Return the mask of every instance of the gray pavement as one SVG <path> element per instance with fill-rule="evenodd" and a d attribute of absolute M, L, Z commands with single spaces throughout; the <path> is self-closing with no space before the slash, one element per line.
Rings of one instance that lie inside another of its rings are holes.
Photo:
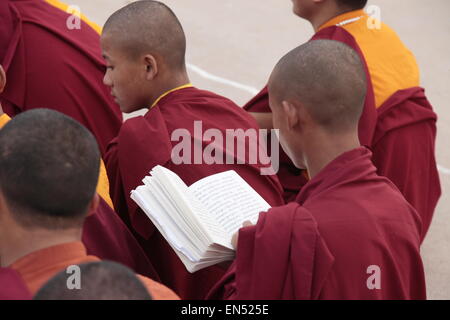
<path fill-rule="evenodd" d="M 194 66 L 189 69 L 191 79 L 196 86 L 223 94 L 241 105 L 253 96 L 251 88 L 259 89 L 264 85 L 273 67 L 280 57 L 291 49 L 308 40 L 314 32 L 309 24 L 291 14 L 291 0 L 247 0 L 243 1 L 229 0 L 162 0 L 175 11 L 184 26 L 188 40 L 187 61 Z M 402 39 L 417 57 L 421 70 L 422 85 L 426 88 L 428 96 L 439 116 L 437 148 L 437 160 L 442 167 L 441 174 L 443 195 L 435 214 L 435 218 L 422 248 L 422 253 L 426 269 L 428 293 L 429 299 L 450 299 L 450 188 L 450 159 L 449 139 L 450 135 L 450 112 L 447 108 L 450 98 L 450 0 L 381 0 L 373 1 L 369 0 L 369 4 L 378 5 L 381 9 L 381 19 L 395 29 Z M 110 14 L 130 1 L 120 0 L 70 0 L 70 4 L 77 4 L 84 14 L 94 21 L 102 25 Z M 238 83 L 230 83 L 224 80 L 231 80 Z M 209 74 L 201 74 L 201 70 Z"/>

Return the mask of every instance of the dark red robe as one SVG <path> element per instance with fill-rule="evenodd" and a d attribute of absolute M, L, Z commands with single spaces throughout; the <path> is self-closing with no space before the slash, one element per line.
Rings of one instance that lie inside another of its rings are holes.
<path fill-rule="evenodd" d="M 417 87 L 399 91 L 389 98 L 378 110 L 378 120 L 372 144 L 373 156 L 373 162 L 378 169 L 378 173 L 389 178 L 399 189 L 421 216 L 423 225 L 421 237 L 424 239 L 431 223 L 434 211 L 441 194 L 439 174 L 437 169 L 435 155 L 436 123 L 437 117 L 426 97 L 422 88 Z"/>
<path fill-rule="evenodd" d="M 82 20 L 81 29 L 69 30 L 66 25 L 69 14 L 43 1 L 37 0 L 1 0 L 0 5 L 0 62 L 6 70 L 8 80 L 4 93 L 0 95 L 4 110 L 11 117 L 21 112 L 35 108 L 47 108 L 59 111 L 77 120 L 89 129 L 96 137 L 103 155 L 107 145 L 117 134 L 122 122 L 122 115 L 119 108 L 102 82 L 105 66 L 101 53 L 99 34 Z"/>
<path fill-rule="evenodd" d="M 124 123 L 117 138 L 111 143 L 106 154 L 106 165 L 110 182 L 111 196 L 117 211 L 142 237 L 146 252 L 164 284 L 172 288 L 183 299 L 201 299 L 224 272 L 220 267 L 214 266 L 190 274 L 165 240 L 155 228 L 147 216 L 141 211 L 130 197 L 130 191 L 142 184 L 142 180 L 155 165 L 163 165 L 176 173 L 189 185 L 207 176 L 228 170 L 234 170 L 239 174 L 271 205 L 282 204 L 281 187 L 276 176 L 262 176 L 260 170 L 263 166 L 259 163 L 254 165 L 244 164 L 174 164 L 171 159 L 172 148 L 179 141 L 171 141 L 172 132 L 177 129 L 185 128 L 190 134 L 194 145 L 194 121 L 202 120 L 203 132 L 211 128 L 218 129 L 223 133 L 228 129 L 258 129 L 257 125 L 253 118 L 229 100 L 218 95 L 191 87 L 178 90 L 162 98 L 156 106 L 150 109 L 145 116 L 131 119 Z M 202 149 L 210 142 L 202 141 Z"/>
<path fill-rule="evenodd" d="M 25 283 L 18 273 L 13 270 L 5 268 L 0 268 L 0 300 L 30 300 L 32 297 Z"/>
<path fill-rule="evenodd" d="M 225 276 L 208 295 L 210 299 L 397 299 L 426 299 L 426 290 L 423 266 L 419 251 L 421 222 L 418 214 L 389 180 L 376 174 L 376 169 L 371 161 L 371 151 L 362 147 L 343 154 L 330 163 L 316 176 L 303 187 L 295 202 L 261 213 L 257 225 L 240 230 L 236 259 Z M 380 287 L 376 287 L 375 275 L 372 266 L 379 267 Z"/>
<path fill-rule="evenodd" d="M 140 245 L 132 233 L 120 218 L 102 198 L 99 207 L 94 214 L 87 217 L 84 223 L 82 241 L 86 248 L 88 254 L 95 256 L 103 260 L 107 260 L 117 262 L 129 267 L 137 273 L 151 278 L 158 281 L 159 277 L 144 252 Z"/>
<path fill-rule="evenodd" d="M 380 108 L 376 109 L 374 95 L 369 72 L 366 64 L 366 71 L 368 83 L 368 92 L 364 109 L 359 125 L 359 135 L 361 144 L 369 147 L 373 152 L 374 163 L 379 170 L 379 174 L 384 175 L 394 182 L 406 198 L 418 212 L 423 221 L 423 230 L 422 239 L 424 238 L 431 222 L 434 211 L 441 193 L 440 184 L 435 157 L 436 116 L 425 96 L 422 89 L 416 88 L 400 91 L 387 100 Z M 292 200 L 292 196 L 297 193 L 305 182 L 304 178 L 284 153 L 282 151 L 280 164 L 279 177 L 285 191 L 285 197 L 287 201 Z M 325 39 L 340 41 L 348 45 L 357 51 L 361 58 L 365 62 L 363 54 L 353 36 L 343 28 L 334 26 L 323 29 L 313 36 L 312 40 Z M 267 86 L 244 107 L 247 111 L 258 113 L 270 112 Z"/>

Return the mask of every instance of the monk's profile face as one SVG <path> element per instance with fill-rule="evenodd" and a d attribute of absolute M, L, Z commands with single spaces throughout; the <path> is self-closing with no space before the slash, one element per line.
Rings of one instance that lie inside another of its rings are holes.
<path fill-rule="evenodd" d="M 293 13 L 302 18 L 307 19 L 311 18 L 316 9 L 317 9 L 316 6 L 318 2 L 322 2 L 322 0 L 292 0 L 293 4 Z"/>
<path fill-rule="evenodd" d="M 146 107 L 150 104 L 146 87 L 147 83 L 145 65 L 141 64 L 135 59 L 131 58 L 115 45 L 113 39 L 107 35 L 102 35 L 101 42 L 102 49 L 107 68 L 103 80 L 104 84 L 111 89 L 111 94 L 119 105 L 122 112 L 129 113 Z"/>
<path fill-rule="evenodd" d="M 289 116 L 286 112 L 284 104 L 288 103 L 285 101 L 281 102 L 274 98 L 269 94 L 269 102 L 272 113 L 273 125 L 274 129 L 278 129 L 278 138 L 281 146 L 284 151 L 292 161 L 296 167 L 302 169 L 306 168 L 302 160 L 303 156 L 301 150 L 300 143 L 301 145 L 301 136 L 298 135 L 291 126 L 291 122 L 287 120 Z"/>

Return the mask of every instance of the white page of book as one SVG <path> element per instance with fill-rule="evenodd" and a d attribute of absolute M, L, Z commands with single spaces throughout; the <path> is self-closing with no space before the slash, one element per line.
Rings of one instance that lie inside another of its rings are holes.
<path fill-rule="evenodd" d="M 141 186 L 131 193 L 131 197 L 144 211 L 159 231 L 168 241 L 172 247 L 186 256 L 190 261 L 199 261 L 201 257 L 195 254 L 195 251 L 190 248 L 186 248 L 190 242 L 183 232 L 173 232 L 174 225 L 168 220 L 169 216 L 163 213 L 165 210 L 146 186 Z"/>
<path fill-rule="evenodd" d="M 228 236 L 229 245 L 231 245 L 231 237 L 242 225 L 247 220 L 256 223 L 260 212 L 269 210 L 270 206 L 247 182 L 238 175 L 235 171 L 231 170 L 210 176 L 200 180 L 193 184 L 189 188 L 190 192 L 195 196 L 215 219 L 220 226 L 225 229 Z"/>
<path fill-rule="evenodd" d="M 179 176 L 173 172 L 161 166 L 157 166 L 151 171 L 152 175 L 158 179 L 160 183 L 166 186 L 166 190 L 171 190 L 171 198 L 179 205 L 180 209 L 189 214 L 190 217 L 196 221 L 193 225 L 200 227 L 199 233 L 207 234 L 210 239 L 209 244 L 216 243 L 231 249 L 228 237 L 224 229 L 217 222 L 214 217 L 211 217 L 211 213 L 190 193 L 189 189 Z"/>
<path fill-rule="evenodd" d="M 162 207 L 167 213 L 167 214 L 174 224 L 174 228 L 179 232 L 186 233 L 188 237 L 196 248 L 198 252 L 204 252 L 207 248 L 207 244 L 205 244 L 205 237 L 198 233 L 198 228 L 193 227 L 193 222 L 189 220 L 187 216 L 182 213 L 181 208 L 177 204 L 177 203 L 171 200 L 171 194 L 166 191 L 163 186 L 156 177 L 146 177 L 143 181 L 146 186 L 148 187 L 155 197 L 155 200 L 160 202 Z"/>

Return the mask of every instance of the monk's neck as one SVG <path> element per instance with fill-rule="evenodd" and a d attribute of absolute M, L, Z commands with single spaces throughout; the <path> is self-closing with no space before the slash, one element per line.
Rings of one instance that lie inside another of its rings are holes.
<path fill-rule="evenodd" d="M 155 91 L 152 98 L 152 103 L 149 105 L 152 106 L 157 102 L 164 96 L 170 92 L 186 85 L 190 83 L 190 80 L 188 76 L 186 71 L 182 71 L 184 72 L 180 72 L 168 74 Z"/>
<path fill-rule="evenodd" d="M 321 12 L 314 16 L 308 19 L 311 24 L 313 27 L 316 34 L 319 30 L 321 26 L 322 26 L 334 18 L 339 16 L 345 13 L 353 11 L 354 10 L 345 9 L 347 10 L 340 9 L 333 6 L 328 9 L 328 8 L 321 11 Z"/>
<path fill-rule="evenodd" d="M 357 148 L 361 146 L 357 134 L 346 134 L 339 136 L 325 136 L 320 139 L 315 140 L 305 147 L 304 156 L 304 161 L 311 179 L 317 175 L 321 171 L 331 162 L 344 153 Z"/>
<path fill-rule="evenodd" d="M 80 228 L 64 230 L 54 230 L 36 229 L 28 230 L 16 228 L 10 230 L 10 232 L 6 231 L 1 237 L 2 240 L 0 244 L 0 267 L 8 267 L 19 259 L 37 251 L 54 246 L 66 243 L 81 241 L 82 231 Z"/>

